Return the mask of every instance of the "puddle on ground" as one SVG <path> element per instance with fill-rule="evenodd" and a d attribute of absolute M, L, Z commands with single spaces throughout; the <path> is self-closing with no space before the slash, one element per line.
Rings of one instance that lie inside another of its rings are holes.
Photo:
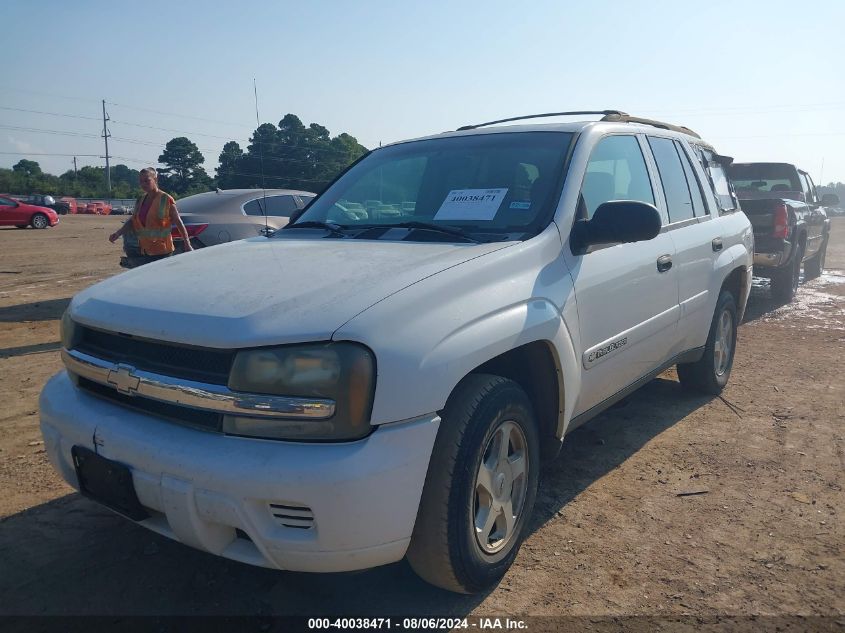
<path fill-rule="evenodd" d="M 845 298 L 840 294 L 833 294 L 825 290 L 834 286 L 845 286 L 845 272 L 838 270 L 830 270 L 824 272 L 819 278 L 804 282 L 803 275 L 794 302 L 778 307 L 760 318 L 764 321 L 789 321 L 789 325 L 806 329 L 842 329 L 845 324 Z M 752 300 L 766 300 L 770 289 L 770 283 L 768 279 L 752 278 Z"/>

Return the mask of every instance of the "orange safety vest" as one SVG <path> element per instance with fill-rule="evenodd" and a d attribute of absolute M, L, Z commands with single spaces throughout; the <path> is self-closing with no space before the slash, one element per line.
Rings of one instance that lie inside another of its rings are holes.
<path fill-rule="evenodd" d="M 171 224 L 170 213 L 175 203 L 172 197 L 159 189 L 153 196 L 146 218 L 145 225 L 142 225 L 139 216 L 140 209 L 145 197 L 141 196 L 136 200 L 132 222 L 133 230 L 138 238 L 141 251 L 146 255 L 163 255 L 171 253 L 175 250 L 171 234 Z"/>

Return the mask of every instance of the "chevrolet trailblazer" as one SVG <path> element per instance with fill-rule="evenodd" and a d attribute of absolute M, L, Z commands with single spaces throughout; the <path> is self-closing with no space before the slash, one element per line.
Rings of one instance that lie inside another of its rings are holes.
<path fill-rule="evenodd" d="M 454 592 L 479 592 L 497 583 L 512 563 L 529 527 L 542 460 L 554 458 L 568 433 L 674 364 L 683 386 L 717 395 L 729 379 L 752 270 L 752 226 L 739 208 L 724 172 L 728 160 L 689 129 L 603 110 L 599 121 L 501 126 L 485 124 L 376 149 L 351 167 L 279 232 L 167 259 L 111 278 L 76 295 L 62 320 L 63 370 L 46 384 L 40 399 L 41 427 L 51 462 L 68 482 L 89 497 L 167 537 L 226 558 L 277 569 L 325 572 L 361 569 L 407 559 L 421 578 Z"/>

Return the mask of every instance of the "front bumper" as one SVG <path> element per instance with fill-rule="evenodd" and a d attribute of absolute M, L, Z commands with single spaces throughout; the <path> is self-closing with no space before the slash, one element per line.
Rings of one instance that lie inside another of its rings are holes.
<path fill-rule="evenodd" d="M 96 398 L 76 388 L 64 370 L 47 382 L 40 399 L 42 433 L 51 463 L 70 485 L 79 488 L 70 452 L 73 445 L 84 446 L 129 467 L 139 501 L 152 515 L 139 524 L 195 548 L 254 565 L 296 571 L 333 572 L 368 568 L 401 560 L 409 544 L 430 457 L 440 419 L 435 414 L 401 424 L 383 426 L 361 441 L 346 443 L 295 443 L 227 436 L 188 428 Z"/>

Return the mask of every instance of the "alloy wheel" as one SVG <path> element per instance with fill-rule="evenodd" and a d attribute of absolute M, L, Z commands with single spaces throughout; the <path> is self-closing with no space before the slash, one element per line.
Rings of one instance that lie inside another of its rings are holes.
<path fill-rule="evenodd" d="M 485 449 L 476 477 L 474 488 L 474 525 L 476 540 L 483 553 L 492 555 L 500 551 L 515 537 L 517 524 L 523 509 L 526 496 L 529 464 L 526 437 L 521 427 L 512 421 L 503 421 L 494 431 Z"/>
<path fill-rule="evenodd" d="M 730 366 L 733 338 L 733 320 L 731 314 L 725 309 L 721 315 L 717 326 L 717 330 L 714 345 L 714 365 L 717 376 L 723 376 Z"/>

